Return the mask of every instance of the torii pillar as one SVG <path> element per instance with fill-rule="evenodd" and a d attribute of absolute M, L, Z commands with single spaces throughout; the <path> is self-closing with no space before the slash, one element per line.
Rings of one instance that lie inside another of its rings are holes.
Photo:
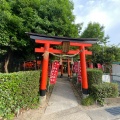
<path fill-rule="evenodd" d="M 50 44 L 49 43 L 45 43 L 44 46 L 45 51 L 43 57 L 42 70 L 41 78 L 40 83 L 40 96 L 45 96 L 46 94 L 46 89 L 48 74 L 48 69 L 49 55 L 49 50 Z"/>
<path fill-rule="evenodd" d="M 80 59 L 81 69 L 82 83 L 82 89 L 83 95 L 88 95 L 88 86 L 87 75 L 86 62 L 85 49 L 85 47 L 84 46 L 80 46 L 80 51 L 81 49 L 80 55 Z"/>

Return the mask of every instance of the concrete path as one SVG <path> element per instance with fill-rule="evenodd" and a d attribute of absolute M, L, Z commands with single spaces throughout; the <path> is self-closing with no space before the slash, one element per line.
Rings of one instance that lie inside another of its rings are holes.
<path fill-rule="evenodd" d="M 45 112 L 42 117 L 41 120 L 120 120 L 120 105 L 108 107 L 102 107 L 91 109 L 86 109 L 80 105 L 78 103 L 76 98 L 74 94 L 71 86 L 69 80 L 68 82 L 67 78 L 58 78 L 57 82 L 54 88 L 51 96 L 47 107 Z"/>
<path fill-rule="evenodd" d="M 57 82 L 53 90 L 51 97 L 49 101 L 48 107 L 46 109 L 45 113 L 42 118 L 42 120 L 70 120 L 90 120 L 89 116 L 87 116 L 87 114 L 83 112 L 80 108 L 76 98 L 71 87 L 70 83 L 67 78 L 67 77 L 65 78 L 58 78 Z"/>
<path fill-rule="evenodd" d="M 113 106 L 104 108 L 106 107 L 104 107 L 92 110 L 88 110 L 86 111 L 87 115 L 92 119 L 90 120 L 120 120 L 120 105 L 118 106 Z"/>
<path fill-rule="evenodd" d="M 56 112 L 57 112 L 68 109 L 78 106 L 78 104 L 73 92 L 70 85 L 68 80 L 67 79 L 61 80 L 60 78 L 57 82 L 57 84 L 55 86 L 49 102 L 49 106 L 47 108 L 45 112 L 45 114 L 50 114 Z"/>

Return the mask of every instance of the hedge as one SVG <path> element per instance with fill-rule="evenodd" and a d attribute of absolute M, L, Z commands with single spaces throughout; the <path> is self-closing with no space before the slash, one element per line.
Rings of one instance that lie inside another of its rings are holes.
<path fill-rule="evenodd" d="M 96 69 L 87 69 L 87 73 L 88 81 L 89 88 L 93 87 L 92 86 L 92 84 L 101 84 L 102 82 L 102 74 L 103 74 L 102 70 Z"/>
<path fill-rule="evenodd" d="M 95 104 L 94 103 L 94 98 L 91 96 L 87 96 L 87 97 L 82 99 L 81 102 L 82 105 L 87 106 Z"/>
<path fill-rule="evenodd" d="M 10 120 L 11 119 L 15 116 L 14 115 L 18 113 L 20 109 L 32 108 L 33 107 L 37 106 L 39 102 L 39 98 L 38 94 L 39 90 L 39 82 L 40 72 L 38 71 L 28 71 L 24 72 L 19 72 L 7 74 L 0 74 L 0 117 L 2 117 Z"/>
<path fill-rule="evenodd" d="M 114 83 L 100 83 L 102 84 L 97 85 L 99 84 L 93 84 L 92 87 L 91 96 L 92 94 L 93 98 L 99 102 L 101 103 L 99 104 L 103 104 L 104 102 L 104 98 L 117 97 L 119 95 L 118 88 L 118 84 Z"/>

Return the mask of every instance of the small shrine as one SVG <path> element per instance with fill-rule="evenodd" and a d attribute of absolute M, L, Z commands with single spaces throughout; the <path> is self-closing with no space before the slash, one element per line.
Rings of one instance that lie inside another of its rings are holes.
<path fill-rule="evenodd" d="M 36 48 L 35 47 L 35 52 L 38 53 L 43 53 L 42 70 L 42 72 L 40 78 L 40 96 L 45 96 L 46 94 L 46 87 L 48 75 L 49 61 L 49 54 L 52 54 L 61 57 L 61 60 L 63 56 L 67 56 L 71 58 L 75 56 L 75 55 L 79 55 L 80 57 L 80 61 L 79 63 L 80 69 L 77 70 L 78 74 L 80 75 L 80 79 L 82 84 L 82 90 L 83 94 L 87 95 L 88 93 L 88 84 L 86 66 L 86 55 L 92 55 L 92 52 L 87 50 L 87 49 L 85 48 L 90 47 L 97 42 L 97 39 L 95 38 L 72 38 L 66 37 L 50 36 L 34 33 L 27 32 L 31 39 L 35 40 L 35 43 L 38 44 L 44 45 L 44 47 Z M 56 70 L 53 78 L 53 76 L 51 77 L 50 75 L 51 83 L 55 83 L 56 76 L 57 78 L 57 72 L 60 65 L 61 67 L 61 77 L 63 74 L 63 65 L 60 60 L 60 62 L 56 61 L 55 63 L 54 61 L 54 69 Z M 67 59 L 67 60 L 68 61 L 64 60 L 62 62 L 67 62 L 68 64 L 67 69 L 68 67 L 68 75 L 70 78 L 71 74 L 70 64 L 72 60 L 71 59 Z M 70 50 L 70 46 L 76 46 L 79 48 L 75 50 Z M 52 47 L 54 45 L 63 47 L 61 48 L 63 49 L 56 49 Z M 76 65 L 78 64 L 77 62 Z"/>

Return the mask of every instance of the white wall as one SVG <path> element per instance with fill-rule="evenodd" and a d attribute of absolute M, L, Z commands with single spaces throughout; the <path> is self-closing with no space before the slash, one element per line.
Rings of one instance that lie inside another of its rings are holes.
<path fill-rule="evenodd" d="M 112 64 L 112 74 L 116 75 L 120 75 L 120 65 L 116 64 Z"/>
<path fill-rule="evenodd" d="M 119 81 L 120 81 L 120 65 L 116 64 L 112 64 L 112 80 Z"/>

